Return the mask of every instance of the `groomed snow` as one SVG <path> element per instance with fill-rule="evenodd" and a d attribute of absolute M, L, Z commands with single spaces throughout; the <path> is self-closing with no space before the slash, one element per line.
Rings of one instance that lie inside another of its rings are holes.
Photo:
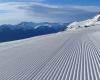
<path fill-rule="evenodd" d="M 10 42 L 0 43 L 0 80 L 100 80 L 100 26 L 98 25 L 96 26 L 94 26 L 86 28 L 78 29 L 74 31 L 69 31 L 61 32 L 54 34 L 46 35 L 38 37 L 31 38 L 23 40 L 15 41 Z"/>

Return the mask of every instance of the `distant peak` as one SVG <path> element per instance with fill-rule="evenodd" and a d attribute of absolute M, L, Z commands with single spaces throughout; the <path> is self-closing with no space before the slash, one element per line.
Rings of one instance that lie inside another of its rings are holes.
<path fill-rule="evenodd" d="M 99 14 L 94 17 L 94 18 L 96 21 L 100 21 L 100 12 Z"/>

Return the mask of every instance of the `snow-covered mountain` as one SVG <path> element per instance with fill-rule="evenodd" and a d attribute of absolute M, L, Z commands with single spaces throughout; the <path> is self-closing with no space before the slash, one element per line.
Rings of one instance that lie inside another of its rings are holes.
<path fill-rule="evenodd" d="M 81 21 L 78 22 L 78 21 L 73 22 L 66 27 L 68 27 L 67 30 L 73 30 L 85 27 L 96 26 L 94 25 L 100 24 L 100 13 L 98 14 L 92 18 L 87 20 Z"/>
<path fill-rule="evenodd" d="M 21 23 L 14 25 L 9 24 L 5 24 L 0 26 L 0 42 L 8 41 L 22 39 L 31 37 L 36 36 L 47 34 L 54 33 L 65 30 L 67 25 L 68 25 L 68 23 L 64 23 L 62 24 L 58 23 L 54 23 L 44 22 L 40 23 L 26 22 L 21 22 Z"/>
<path fill-rule="evenodd" d="M 97 25 L 95 26 L 83 29 L 79 29 L 74 31 L 65 31 L 53 34 L 35 37 L 33 37 L 26 39 L 8 42 L 2 43 L 0 43 L 0 80 L 100 80 L 100 37 L 100 25 Z"/>

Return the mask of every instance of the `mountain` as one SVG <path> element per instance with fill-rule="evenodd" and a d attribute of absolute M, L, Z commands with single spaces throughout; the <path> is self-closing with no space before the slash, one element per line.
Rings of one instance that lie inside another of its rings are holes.
<path fill-rule="evenodd" d="M 64 24 L 58 23 L 50 23 L 46 22 L 40 23 L 26 22 L 22 22 L 16 25 L 5 24 L 0 26 L 0 42 L 8 41 L 22 39 L 31 37 L 36 36 L 47 34 L 54 33 L 61 31 L 63 31 L 67 28 L 65 27 L 70 23 L 62 23 Z"/>
<path fill-rule="evenodd" d="M 90 28 L 85 28 L 77 29 L 74 31 L 65 31 L 54 34 L 42 36 L 28 38 L 23 40 L 19 40 L 15 41 L 0 43 L 0 80 L 100 80 L 100 25 L 95 25 L 93 26 L 88 27 Z M 49 27 L 47 29 L 51 27 L 46 25 L 42 27 L 39 26 L 38 28 L 44 30 L 45 30 L 45 27 Z"/>
<path fill-rule="evenodd" d="M 67 30 L 73 30 L 86 27 L 94 26 L 100 24 L 100 13 L 97 14 L 97 15 L 90 19 L 89 19 L 82 21 L 76 22 L 78 21 L 73 22 L 66 27 L 68 27 Z"/>

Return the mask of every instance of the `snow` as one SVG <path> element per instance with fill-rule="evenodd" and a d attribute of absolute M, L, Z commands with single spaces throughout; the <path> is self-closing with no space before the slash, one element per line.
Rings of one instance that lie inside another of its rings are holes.
<path fill-rule="evenodd" d="M 77 22 L 77 21 L 70 24 L 68 27 L 67 31 L 59 32 L 60 33 L 51 34 L 35 37 L 30 38 L 26 39 L 8 42 L 2 43 L 0 43 L 0 80 L 100 80 L 100 22 L 99 20 L 100 16 L 99 14 L 91 19 L 90 19 L 83 21 Z M 38 26 L 34 28 L 38 28 L 40 26 Z M 90 26 L 86 28 L 83 28 L 87 26 Z"/>
<path fill-rule="evenodd" d="M 45 26 L 51 28 L 53 26 L 49 24 L 44 24 L 42 25 L 38 25 L 33 28 L 36 29 L 42 27 L 40 26 Z"/>
<path fill-rule="evenodd" d="M 66 30 L 70 30 L 77 29 L 87 27 L 93 26 L 97 24 L 100 24 L 100 14 L 97 15 L 91 19 L 86 20 L 77 22 L 78 21 L 76 21 L 72 23 L 67 26 L 69 28 Z"/>
<path fill-rule="evenodd" d="M 100 80 L 100 75 L 99 77 L 100 71 L 100 62 L 99 64 L 100 58 L 100 25 L 95 25 L 97 26 L 92 26 L 88 28 L 85 28 L 77 29 L 74 31 L 68 31 L 60 32 L 55 34 L 51 34 L 42 36 L 35 37 L 21 40 L 8 42 L 2 43 L 0 43 L 0 80 Z"/>

